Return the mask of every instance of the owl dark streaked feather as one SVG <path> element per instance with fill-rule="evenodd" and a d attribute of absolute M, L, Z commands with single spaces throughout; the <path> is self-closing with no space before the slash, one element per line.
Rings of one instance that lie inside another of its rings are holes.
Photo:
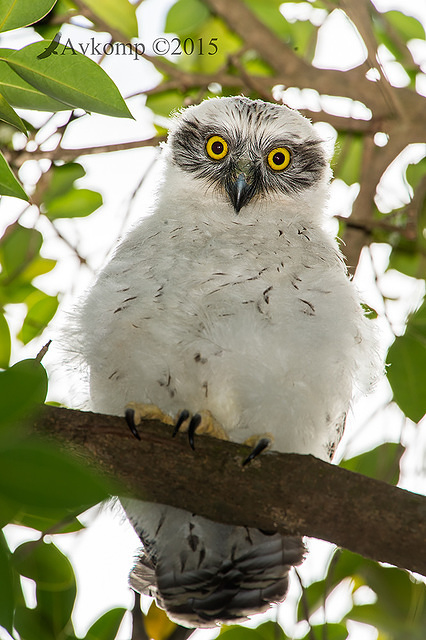
<path fill-rule="evenodd" d="M 183 408 L 191 415 L 202 413 L 200 429 L 238 442 L 253 441 L 268 431 L 275 450 L 312 454 L 326 460 L 340 441 L 346 414 L 356 389 L 367 390 L 378 368 L 371 322 L 365 318 L 336 243 L 324 226 L 324 212 L 331 174 L 323 142 L 308 120 L 284 106 L 237 97 L 208 100 L 175 116 L 163 151 L 163 176 L 152 216 L 143 219 L 124 239 L 90 291 L 76 319 L 82 357 L 90 373 L 91 409 L 121 415 L 129 402 L 157 406 L 173 421 Z M 225 525 L 171 507 L 134 500 L 121 501 L 143 544 L 142 554 L 131 575 L 132 587 L 155 598 L 173 619 L 187 626 L 206 627 L 241 620 L 285 598 L 290 567 L 303 561 L 304 549 L 301 539 Z"/>

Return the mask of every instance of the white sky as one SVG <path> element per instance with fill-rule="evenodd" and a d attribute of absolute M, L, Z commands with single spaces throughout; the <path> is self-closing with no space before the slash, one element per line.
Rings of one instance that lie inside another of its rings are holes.
<path fill-rule="evenodd" d="M 54 536 L 55 544 L 72 558 L 78 581 L 77 604 L 73 615 L 77 633 L 82 635 L 97 617 L 114 606 L 131 606 L 132 597 L 127 585 L 127 577 L 139 545 L 138 537 L 116 509 L 104 509 L 95 517 L 93 511 L 85 516 L 91 527 L 80 533 Z M 103 192 L 104 206 L 88 218 L 77 221 L 58 221 L 58 227 L 78 248 L 82 255 L 91 257 L 91 263 L 95 269 L 99 268 L 117 237 L 145 211 L 156 183 L 156 167 L 150 171 L 127 216 L 130 197 L 144 172 L 152 165 L 157 152 L 151 149 L 139 149 L 131 151 L 85 157 L 80 160 L 88 174 L 80 182 L 81 186 Z M 401 412 L 392 404 L 384 412 L 377 409 L 388 402 L 390 391 L 385 380 L 373 397 L 359 401 L 348 423 L 343 450 L 353 455 L 390 438 L 399 439 L 402 429 L 404 439 L 412 444 L 404 466 L 404 487 L 420 492 L 426 490 L 425 480 L 419 485 L 419 475 L 424 463 L 415 452 L 426 450 L 426 437 L 412 425 L 403 423 Z M 424 291 L 424 284 L 407 277 L 384 273 L 389 252 L 386 247 L 375 245 L 370 254 L 366 251 L 355 281 L 369 304 L 381 311 L 382 302 L 374 286 L 374 270 L 378 276 L 382 292 L 398 297 L 388 308 L 396 331 L 402 332 L 405 314 L 416 307 Z M 107 118 L 96 114 L 81 119 L 68 128 L 63 146 L 77 147 L 141 139 L 155 134 L 150 112 L 142 107 L 140 98 L 130 100 L 129 106 L 137 121 Z M 363 44 L 342 12 L 337 12 L 321 26 L 315 64 L 320 67 L 350 68 L 366 57 Z M 65 306 L 87 287 L 94 274 L 88 269 L 80 270 L 75 254 L 58 242 L 48 223 L 38 224 L 47 239 L 42 253 L 47 257 L 62 258 L 52 274 L 38 278 L 38 285 L 48 293 L 56 294 L 58 288 L 72 293 L 64 297 Z M 124 95 L 155 85 L 157 76 L 146 63 L 110 56 L 104 66 Z M 138 11 L 141 34 L 139 40 L 149 42 L 163 31 L 165 9 L 173 4 L 173 0 L 145 0 Z M 313 540 L 309 542 L 312 550 L 299 572 L 307 582 L 321 578 L 331 545 Z M 381 199 L 401 203 L 408 201 L 408 194 L 397 166 L 383 182 Z M 418 0 L 374 0 L 380 10 L 402 7 L 406 13 L 418 16 L 426 28 L 426 3 Z M 335 182 L 329 213 L 349 211 L 357 190 Z M 293 627 L 290 621 L 298 587 L 293 587 L 285 603 L 279 607 L 279 618 L 289 634 L 294 631 L 296 639 L 307 632 L 306 626 Z M 54 347 L 44 361 L 51 375 L 52 399 L 61 398 L 63 376 Z M 0 230 L 14 219 L 23 203 L 5 197 L 0 206 Z M 33 356 L 52 334 L 50 329 L 27 349 L 14 349 L 14 359 Z M 370 627 L 353 624 L 349 640 L 375 640 L 376 632 Z M 7 535 L 12 547 L 32 537 L 31 531 L 9 525 Z M 399 66 L 388 60 L 385 71 L 395 84 L 404 83 L 404 76 Z M 329 606 L 336 622 L 348 604 L 341 593 Z M 35 163 L 27 163 L 19 175 L 24 182 L 32 183 L 38 170 Z M 415 145 L 402 159 L 403 164 L 426 155 L 425 145 Z M 83 39 L 86 35 L 82 29 L 66 26 L 62 31 L 65 37 Z M 418 42 L 413 44 L 416 56 L 421 59 L 426 71 L 426 44 Z M 289 105 L 298 107 L 301 95 L 295 91 L 285 94 Z M 23 320 L 24 308 L 9 309 L 11 322 Z M 22 219 L 23 224 L 33 225 L 37 213 L 30 208 Z M 380 325 L 385 346 L 393 336 L 383 320 Z M 286 3 L 285 16 L 291 20 L 291 12 L 301 11 L 300 4 Z M 120 632 L 120 640 L 130 637 L 128 618 Z M 314 108 L 318 98 L 314 93 L 303 92 L 302 98 L 311 100 Z M 368 601 L 372 594 L 365 589 L 362 596 Z M 323 135 L 330 136 L 330 128 L 322 127 Z M 62 122 L 65 116 L 56 114 L 55 122 Z M 198 632 L 199 637 L 211 637 L 212 634 Z M 8 46 L 23 46 L 26 42 L 14 43 Z M 256 616 L 252 625 L 256 627 L 260 619 Z M 0 631 L 1 640 L 9 637 Z M 27 584 L 30 600 L 32 586 Z"/>

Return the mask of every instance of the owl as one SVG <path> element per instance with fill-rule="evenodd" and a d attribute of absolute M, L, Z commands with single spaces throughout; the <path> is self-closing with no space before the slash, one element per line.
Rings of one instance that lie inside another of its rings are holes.
<path fill-rule="evenodd" d="M 370 321 L 364 317 L 357 292 L 348 277 L 338 246 L 324 222 L 331 172 L 324 143 L 308 119 L 285 106 L 241 97 L 210 98 L 197 106 L 188 107 L 173 117 L 167 142 L 162 149 L 162 175 L 151 214 L 140 221 L 121 242 L 83 302 L 76 318 L 81 356 L 89 372 L 91 410 L 126 416 L 134 434 L 142 417 L 157 417 L 187 432 L 191 446 L 202 432 L 252 446 L 251 458 L 267 445 L 277 451 L 311 454 L 328 461 L 342 436 L 345 420 L 355 390 L 368 388 L 375 373 L 375 338 Z M 134 590 L 154 597 L 174 621 L 190 627 L 207 627 L 240 621 L 285 599 L 291 567 L 302 562 L 305 551 L 302 539 L 246 527 L 228 526 L 170 506 L 123 498 L 123 506 L 142 543 L 142 551 L 129 579 Z"/>

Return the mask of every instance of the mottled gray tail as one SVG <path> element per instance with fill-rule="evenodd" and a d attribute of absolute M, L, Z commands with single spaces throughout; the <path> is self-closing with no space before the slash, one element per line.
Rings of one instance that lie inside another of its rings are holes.
<path fill-rule="evenodd" d="M 145 540 L 145 548 L 130 577 L 130 584 L 137 591 L 155 597 L 159 606 L 165 609 L 173 620 L 183 625 L 193 627 L 212 627 L 218 624 L 229 624 L 246 619 L 249 615 L 267 610 L 270 604 L 284 600 L 288 587 L 288 576 L 291 566 L 300 564 L 306 551 L 301 538 L 264 533 L 256 529 L 224 525 L 188 514 L 184 537 L 180 526 L 176 536 L 171 535 L 163 549 L 160 535 L 154 543 Z"/>

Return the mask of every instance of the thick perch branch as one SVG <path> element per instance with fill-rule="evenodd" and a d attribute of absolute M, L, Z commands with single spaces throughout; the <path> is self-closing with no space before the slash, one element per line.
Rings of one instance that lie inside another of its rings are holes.
<path fill-rule="evenodd" d="M 186 435 L 182 433 L 172 440 L 172 428 L 157 421 L 146 421 L 139 427 L 140 441 L 133 438 L 123 418 L 46 406 L 35 422 L 35 432 L 61 438 L 70 448 L 82 452 L 105 472 L 121 482 L 126 491 L 137 497 L 186 509 L 214 520 L 237 525 L 243 525 L 290 534 L 306 535 L 326 540 L 378 561 L 384 561 L 426 575 L 426 498 L 321 461 L 311 456 L 293 454 L 265 453 L 244 469 L 241 464 L 249 449 L 245 446 L 204 436 L 197 437 L 195 452 L 190 449 Z"/>

